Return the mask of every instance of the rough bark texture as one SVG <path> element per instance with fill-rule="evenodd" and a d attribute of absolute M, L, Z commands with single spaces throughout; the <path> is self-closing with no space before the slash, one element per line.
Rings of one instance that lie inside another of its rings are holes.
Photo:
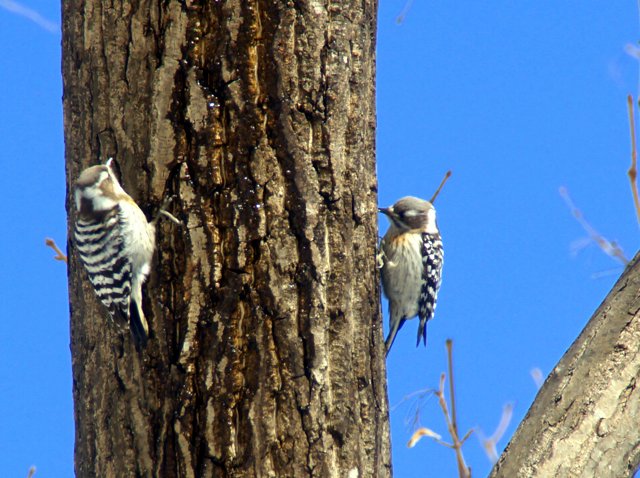
<path fill-rule="evenodd" d="M 547 379 L 536 399 L 490 476 L 510 478 L 521 477 L 614 477 L 632 476 L 640 462 L 640 390 L 637 383 L 640 378 L 640 256 L 637 256 L 619 280 L 582 332 Z"/>
<path fill-rule="evenodd" d="M 375 120 L 374 96 L 376 0 L 288 1 L 63 0 L 63 60 L 66 155 L 68 190 L 82 169 L 114 155 L 125 187 L 151 218 L 166 196 L 177 196 L 169 209 L 186 224 L 160 223 L 154 271 L 146 288 L 145 305 L 152 333 L 148 347 L 137 354 L 129 337 L 107 320 L 106 310 L 98 303 L 70 241 L 69 279 L 76 430 L 76 472 L 79 477 L 143 476 L 184 477 L 365 477 L 390 475 L 388 412 L 375 254 L 377 230 L 374 142 Z M 69 225 L 76 217 L 68 198 Z"/>

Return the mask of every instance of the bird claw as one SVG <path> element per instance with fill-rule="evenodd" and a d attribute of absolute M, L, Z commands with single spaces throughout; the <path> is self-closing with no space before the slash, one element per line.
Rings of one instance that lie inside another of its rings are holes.
<path fill-rule="evenodd" d="M 377 254 L 376 255 L 376 264 L 378 269 L 384 268 L 386 256 L 383 250 L 379 249 Z"/>
<path fill-rule="evenodd" d="M 184 226 L 184 223 L 178 219 L 166 210 L 163 209 L 158 212 L 159 216 L 163 216 L 170 220 L 174 223 L 179 226 Z"/>
<path fill-rule="evenodd" d="M 168 206 L 173 200 L 178 197 L 174 195 L 166 198 L 163 203 L 158 212 L 155 219 L 154 218 L 154 222 L 158 220 L 162 216 L 163 216 L 180 226 L 184 226 L 184 223 L 178 219 L 173 215 L 166 210 Z"/>

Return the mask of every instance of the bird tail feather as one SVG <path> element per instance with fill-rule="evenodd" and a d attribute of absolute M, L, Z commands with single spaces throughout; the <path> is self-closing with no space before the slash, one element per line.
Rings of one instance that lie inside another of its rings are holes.
<path fill-rule="evenodd" d="M 401 328 L 405 321 L 404 317 L 401 319 L 392 320 L 391 325 L 391 329 L 387 338 L 385 341 L 386 352 L 385 357 L 388 356 L 390 350 L 392 346 L 398 332 Z"/>
<path fill-rule="evenodd" d="M 426 347 L 427 341 L 427 322 L 426 318 L 420 318 L 417 336 L 417 341 L 416 346 L 420 346 L 421 337 L 423 340 L 423 342 Z"/>
<path fill-rule="evenodd" d="M 141 308 L 141 306 L 132 300 L 130 310 L 130 327 L 136 349 L 146 346 L 148 339 L 148 324 Z"/>

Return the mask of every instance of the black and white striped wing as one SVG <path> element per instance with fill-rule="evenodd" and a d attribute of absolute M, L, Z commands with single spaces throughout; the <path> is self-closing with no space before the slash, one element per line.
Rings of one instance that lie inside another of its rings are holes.
<path fill-rule="evenodd" d="M 125 253 L 124 241 L 120 233 L 120 226 L 118 208 L 114 208 L 99 220 L 88 220 L 80 219 L 76 222 L 74 234 L 79 256 L 87 271 L 89 279 L 98 297 L 107 308 L 113 317 L 123 320 L 128 324 L 131 290 L 131 275 L 132 265 Z"/>
<path fill-rule="evenodd" d="M 421 288 L 419 302 L 419 310 L 418 314 L 420 322 L 418 332 L 418 345 L 422 337 L 426 346 L 426 324 L 434 315 L 437 299 L 437 295 L 441 284 L 443 260 L 444 255 L 441 238 L 439 234 L 422 233 L 422 260 L 423 264 Z"/>

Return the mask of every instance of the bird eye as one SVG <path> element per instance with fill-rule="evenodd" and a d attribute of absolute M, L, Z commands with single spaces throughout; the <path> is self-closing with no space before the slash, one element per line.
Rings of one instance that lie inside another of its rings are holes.
<path fill-rule="evenodd" d="M 412 209 L 408 209 L 410 210 L 402 211 L 402 216 L 400 217 L 406 218 L 411 217 L 415 217 L 419 215 L 418 211 Z"/>

